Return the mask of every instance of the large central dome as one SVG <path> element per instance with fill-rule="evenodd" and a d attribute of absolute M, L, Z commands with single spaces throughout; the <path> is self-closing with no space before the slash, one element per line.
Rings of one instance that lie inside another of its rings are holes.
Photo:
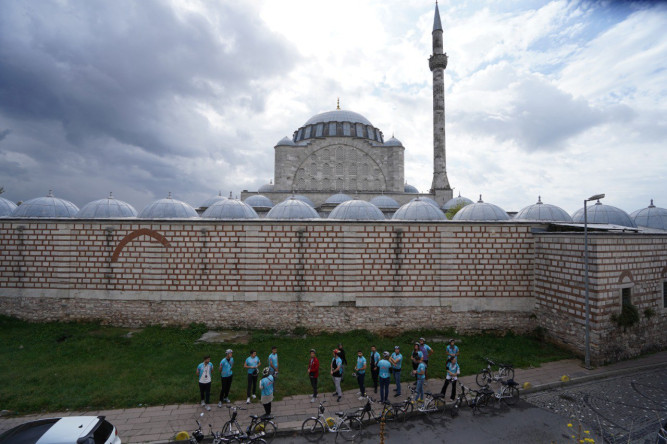
<path fill-rule="evenodd" d="M 294 132 L 291 142 L 296 143 L 311 139 L 330 137 L 352 137 L 370 140 L 377 143 L 384 144 L 383 135 L 381 131 L 373 126 L 371 122 L 359 113 L 346 110 L 337 109 L 335 110 L 318 114 L 310 118 L 304 125 Z M 289 140 L 282 140 L 278 145 L 291 145 Z"/>
<path fill-rule="evenodd" d="M 360 114 L 358 113 L 346 110 L 334 110 L 315 115 L 308 120 L 303 126 L 312 125 L 317 123 L 338 122 L 360 123 L 366 125 L 372 125 L 370 121 Z"/>

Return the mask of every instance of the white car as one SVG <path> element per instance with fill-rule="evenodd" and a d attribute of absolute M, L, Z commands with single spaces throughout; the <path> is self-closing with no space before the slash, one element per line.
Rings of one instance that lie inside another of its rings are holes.
<path fill-rule="evenodd" d="M 74 416 L 68 417 L 42 419 L 25 423 L 6 431 L 0 435 L 0 444 L 121 444 L 121 440 L 118 436 L 117 429 L 102 416 Z"/>

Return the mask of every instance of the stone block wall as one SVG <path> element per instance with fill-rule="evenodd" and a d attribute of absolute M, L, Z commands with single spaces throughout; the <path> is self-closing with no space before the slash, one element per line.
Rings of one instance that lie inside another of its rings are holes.
<path fill-rule="evenodd" d="M 591 359 L 595 362 L 611 361 L 667 346 L 667 311 L 663 294 L 664 284 L 667 279 L 667 235 L 591 233 L 589 237 L 589 292 L 591 352 Z M 539 233 L 535 235 L 535 284 L 536 314 L 539 325 L 547 329 L 553 339 L 582 354 L 585 349 L 585 303 L 583 234 Z M 619 327 L 612 318 L 621 311 L 621 293 L 623 288 L 628 289 L 632 304 L 636 306 L 640 315 L 640 323 L 628 328 Z"/>

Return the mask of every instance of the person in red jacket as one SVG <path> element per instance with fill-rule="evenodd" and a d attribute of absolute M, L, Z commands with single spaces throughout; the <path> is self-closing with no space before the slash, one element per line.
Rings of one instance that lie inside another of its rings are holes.
<path fill-rule="evenodd" d="M 314 403 L 318 396 L 318 388 L 317 390 L 319 371 L 319 361 L 316 355 L 315 349 L 310 349 L 310 359 L 308 367 L 308 372 L 312 388 L 313 388 L 313 393 L 310 403 Z"/>

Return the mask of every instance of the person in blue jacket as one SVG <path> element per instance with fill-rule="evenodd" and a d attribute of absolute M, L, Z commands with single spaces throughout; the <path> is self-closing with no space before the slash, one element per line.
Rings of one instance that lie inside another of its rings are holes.
<path fill-rule="evenodd" d="M 222 408 L 223 402 L 230 403 L 229 396 L 232 380 L 233 373 L 232 368 L 234 364 L 234 360 L 232 356 L 233 352 L 231 348 L 226 350 L 226 355 L 221 361 L 219 366 L 219 370 L 221 373 L 221 386 L 220 399 L 218 405 L 219 408 Z"/>
<path fill-rule="evenodd" d="M 259 386 L 261 391 L 261 402 L 265 410 L 265 415 L 268 416 L 271 414 L 271 404 L 274 396 L 274 377 L 270 374 L 270 370 L 268 367 L 263 370 L 263 377 L 260 382 Z"/>
<path fill-rule="evenodd" d="M 388 351 L 385 351 L 382 358 L 377 365 L 379 372 L 380 398 L 380 402 L 384 402 L 388 401 L 388 396 L 390 380 L 390 370 L 392 365 L 389 361 L 390 355 Z"/>
<path fill-rule="evenodd" d="M 246 403 L 250 404 L 252 395 L 252 399 L 256 399 L 256 390 L 258 375 L 258 369 L 261 363 L 259 358 L 255 350 L 250 350 L 250 356 L 244 361 L 244 366 L 247 370 L 248 377 L 247 394 L 247 399 Z"/>

